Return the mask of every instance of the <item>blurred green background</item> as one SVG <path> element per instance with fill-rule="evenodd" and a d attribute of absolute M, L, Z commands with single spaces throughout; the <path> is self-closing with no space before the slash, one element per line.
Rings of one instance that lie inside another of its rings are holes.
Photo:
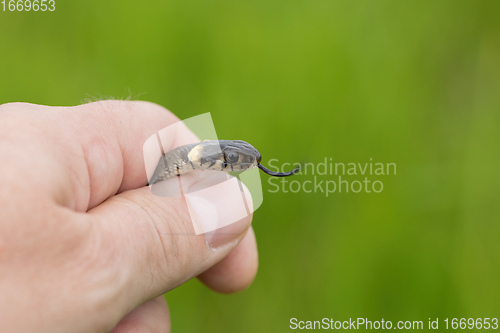
<path fill-rule="evenodd" d="M 320 1 L 263 0 L 245 1 L 67 1 L 57 0 L 55 13 L 22 13 L 0 12 L 0 103 L 20 101 L 52 105 L 76 105 L 87 99 L 126 98 L 149 100 L 169 108 L 182 119 L 210 111 L 220 138 L 246 140 L 258 148 L 266 160 L 321 162 L 330 157 L 336 162 L 377 162 L 397 164 L 397 175 L 370 177 L 384 182 L 383 193 L 357 193 L 269 193 L 268 177 L 263 174 L 264 202 L 253 218 L 260 252 L 260 270 L 254 283 L 247 291 L 229 296 L 214 293 L 195 280 L 167 294 L 175 332 L 288 332 L 290 317 L 313 321 L 328 317 L 343 319 L 365 317 L 374 320 L 424 320 L 436 317 L 499 317 L 500 289 L 500 189 L 500 1 Z M 312 175 L 298 175 L 294 180 L 314 179 Z M 318 176 L 318 180 L 337 179 L 333 176 Z"/>

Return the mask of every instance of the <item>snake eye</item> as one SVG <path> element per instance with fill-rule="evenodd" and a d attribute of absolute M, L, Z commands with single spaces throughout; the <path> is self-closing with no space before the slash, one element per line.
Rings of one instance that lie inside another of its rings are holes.
<path fill-rule="evenodd" d="M 229 152 L 231 153 L 226 154 L 226 162 L 229 163 L 235 163 L 239 160 L 239 156 L 238 153 L 233 152 Z"/>

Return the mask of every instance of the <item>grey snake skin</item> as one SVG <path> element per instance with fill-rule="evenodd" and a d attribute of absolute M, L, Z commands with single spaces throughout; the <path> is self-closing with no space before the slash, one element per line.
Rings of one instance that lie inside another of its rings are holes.
<path fill-rule="evenodd" d="M 289 172 L 275 172 L 268 169 L 261 165 L 261 155 L 258 150 L 248 143 L 240 140 L 207 140 L 201 142 L 180 146 L 164 154 L 160 159 L 154 173 L 149 182 L 150 185 L 197 170 L 236 171 L 244 171 L 253 168 L 258 167 L 266 173 L 272 176 L 282 177 L 292 175 L 300 171 L 300 166 Z"/>

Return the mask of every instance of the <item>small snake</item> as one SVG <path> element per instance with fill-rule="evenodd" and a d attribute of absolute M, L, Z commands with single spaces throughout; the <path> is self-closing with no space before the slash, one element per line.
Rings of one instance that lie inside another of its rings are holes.
<path fill-rule="evenodd" d="M 267 174 L 272 176 L 283 177 L 292 175 L 300 171 L 300 166 L 289 172 L 274 172 L 261 165 L 261 155 L 258 150 L 248 143 L 240 140 L 206 140 L 202 142 L 184 145 L 170 151 L 161 156 L 156 169 L 148 184 L 151 185 L 173 177 L 178 176 L 197 170 L 236 171 L 243 171 L 257 167 Z"/>

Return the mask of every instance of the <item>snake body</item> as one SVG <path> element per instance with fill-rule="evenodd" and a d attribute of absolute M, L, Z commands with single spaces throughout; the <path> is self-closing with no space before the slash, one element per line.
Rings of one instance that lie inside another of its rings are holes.
<path fill-rule="evenodd" d="M 164 154 L 160 159 L 154 173 L 149 182 L 150 185 L 160 182 L 173 177 L 178 176 L 197 170 L 236 171 L 244 171 L 256 167 L 258 167 L 269 175 L 282 177 L 291 175 L 299 171 L 299 168 L 284 173 L 271 171 L 260 164 L 261 160 L 261 155 L 258 150 L 248 143 L 240 140 L 206 140 L 206 141 L 180 146 Z"/>

